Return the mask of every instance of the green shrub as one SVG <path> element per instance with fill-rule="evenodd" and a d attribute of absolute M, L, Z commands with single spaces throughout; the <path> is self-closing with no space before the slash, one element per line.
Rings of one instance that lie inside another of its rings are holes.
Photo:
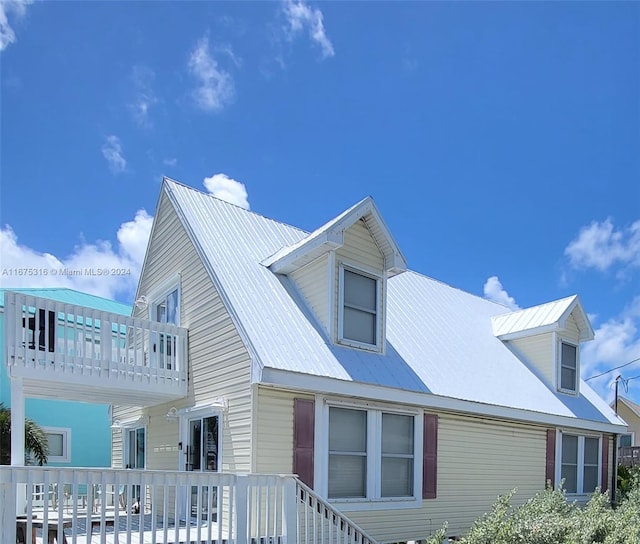
<path fill-rule="evenodd" d="M 640 473 L 632 476 L 625 495 L 615 510 L 611 507 L 609 494 L 596 491 L 585 506 L 568 501 L 563 489 L 554 490 L 550 488 L 540 492 L 520 506 L 513 506 L 511 502 L 516 490 L 498 498 L 489 512 L 477 520 L 466 535 L 459 541 L 463 544 L 640 544 Z M 427 544 L 440 544 L 445 537 L 446 524 L 440 531 L 427 540 Z"/>

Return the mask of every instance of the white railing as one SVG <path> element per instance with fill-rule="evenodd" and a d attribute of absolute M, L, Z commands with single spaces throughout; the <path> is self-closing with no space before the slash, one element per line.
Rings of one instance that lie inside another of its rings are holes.
<path fill-rule="evenodd" d="M 340 544 L 376 544 L 375 540 L 353 522 L 321 498 L 311 489 L 301 482 L 297 481 L 298 496 L 300 500 L 298 518 L 298 526 L 297 530 L 299 541 L 311 544 L 335 543 Z"/>
<path fill-rule="evenodd" d="M 41 380 L 74 381 L 78 383 L 90 382 L 96 384 L 109 382 L 112 387 L 119 383 L 153 386 L 174 389 L 182 395 L 186 394 L 187 360 L 186 344 L 187 330 L 176 326 L 58 302 L 26 294 L 7 291 L 5 295 L 5 332 L 7 364 L 12 375 Z"/>
<path fill-rule="evenodd" d="M 249 544 L 253 543 L 290 544 L 301 542 L 297 536 L 298 497 L 295 478 L 291 476 L 269 475 L 240 475 L 228 473 L 67 468 L 59 469 L 36 467 L 0 467 L 0 544 L 8 544 L 23 541 L 31 544 L 33 537 L 39 543 L 54 540 L 71 544 L 121 544 L 193 542 L 215 544 Z"/>

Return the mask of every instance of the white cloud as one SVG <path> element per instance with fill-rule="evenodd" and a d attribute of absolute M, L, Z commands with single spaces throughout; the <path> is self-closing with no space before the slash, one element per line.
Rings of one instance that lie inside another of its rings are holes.
<path fill-rule="evenodd" d="M 310 7 L 302 1 L 284 0 L 283 10 L 288 26 L 285 31 L 289 39 L 291 40 L 306 29 L 310 38 L 320 49 L 322 54 L 322 58 L 333 57 L 335 53 L 333 46 L 326 34 L 323 21 L 323 15 L 320 9 L 314 9 Z"/>
<path fill-rule="evenodd" d="M 636 221 L 627 228 L 616 230 L 610 218 L 602 222 L 593 222 L 588 226 L 581 229 L 576 239 L 570 242 L 564 252 L 573 268 L 578 269 L 594 268 L 600 271 L 605 271 L 615 266 L 623 267 L 640 267 L 640 220 Z"/>
<path fill-rule="evenodd" d="M 9 21 L 9 13 L 19 19 L 25 15 L 27 5 L 31 4 L 34 0 L 0 0 L 0 51 L 3 51 L 7 46 L 16 41 L 16 35 Z"/>
<path fill-rule="evenodd" d="M 204 179 L 203 183 L 207 190 L 214 196 L 220 199 L 236 205 L 245 209 L 249 209 L 248 194 L 245 185 L 229 177 L 223 173 L 219 173 Z"/>
<path fill-rule="evenodd" d="M 167 166 L 175 166 L 177 163 L 177 158 L 173 157 L 174 158 L 167 158 L 163 159 L 163 164 Z"/>
<path fill-rule="evenodd" d="M 14 232 L 9 225 L 0 230 L 0 245 L 2 249 L 2 271 L 0 277 L 0 285 L 5 288 L 18 287 L 65 287 L 113 299 L 119 294 L 129 299 L 134 296 L 151 229 L 153 218 L 142 208 L 136 214 L 134 219 L 122 224 L 116 234 L 118 242 L 116 249 L 108 241 L 98 241 L 94 243 L 83 242 L 74 248 L 71 254 L 65 257 L 58 257 L 49 253 L 44 253 L 20 244 Z M 109 273 L 99 275 L 90 273 L 100 269 Z M 19 271 L 30 270 L 32 272 L 19 274 Z"/>
<path fill-rule="evenodd" d="M 117 174 L 122 173 L 126 167 L 126 161 L 122 153 L 122 148 L 120 140 L 117 136 L 113 135 L 106 136 L 106 140 L 101 149 L 103 155 L 107 162 L 112 173 Z"/>
<path fill-rule="evenodd" d="M 483 289 L 485 298 L 494 302 L 496 302 L 506 306 L 513 310 L 519 309 L 519 307 L 516 303 L 513 297 L 509 296 L 508 292 L 504 289 L 498 277 L 493 275 L 492 277 L 488 278 L 484 285 Z"/>
<path fill-rule="evenodd" d="M 135 96 L 133 102 L 129 106 L 136 122 L 140 127 L 149 128 L 152 124 L 150 116 L 150 111 L 159 101 L 154 92 L 153 87 L 153 83 L 155 79 L 155 72 L 146 66 L 134 66 L 132 73 L 132 78 Z"/>
<path fill-rule="evenodd" d="M 585 344 L 581 349 L 581 374 L 583 378 L 591 377 L 634 360 L 640 358 L 640 296 L 637 296 L 619 316 L 610 319 L 596 328 L 594 340 Z M 588 382 L 605 400 L 611 401 L 613 397 L 612 385 L 619 374 L 625 379 L 640 375 L 640 361 L 620 369 L 605 374 Z M 629 390 L 636 391 L 636 398 L 640 398 L 640 377 L 628 383 Z"/>
<path fill-rule="evenodd" d="M 218 62 L 211 56 L 208 37 L 204 36 L 198 43 L 196 47 L 190 54 L 188 65 L 190 73 L 197 79 L 199 84 L 193 92 L 194 100 L 198 107 L 207 112 L 214 112 L 219 111 L 232 102 L 235 95 L 233 79 L 229 73 L 219 67 Z M 229 47 L 227 53 L 233 55 Z"/>

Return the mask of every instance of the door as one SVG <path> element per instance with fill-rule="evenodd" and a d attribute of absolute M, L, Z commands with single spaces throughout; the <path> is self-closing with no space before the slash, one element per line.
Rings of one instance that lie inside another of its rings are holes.
<path fill-rule="evenodd" d="M 145 469 L 145 445 L 146 439 L 144 427 L 136 428 L 126 429 L 125 456 L 126 463 L 125 468 L 130 469 Z M 118 491 L 120 507 L 126 508 L 127 504 L 131 504 L 134 511 L 140 509 L 141 487 L 135 484 L 130 491 L 125 486 L 121 486 Z"/>
<path fill-rule="evenodd" d="M 151 364 L 154 367 L 170 370 L 174 367 L 173 362 L 176 352 L 176 336 L 159 333 L 152 333 Z M 155 301 L 151 310 L 151 319 L 157 322 L 179 325 L 179 289 L 176 287 Z"/>
<path fill-rule="evenodd" d="M 220 448 L 219 415 L 212 415 L 205 417 L 189 418 L 187 426 L 187 434 L 186 447 L 184 452 L 185 458 L 185 470 L 196 472 L 215 472 L 219 470 Z M 188 496 L 187 511 L 191 518 L 197 518 L 199 512 L 201 520 L 216 519 L 217 503 L 217 488 L 210 488 L 206 486 L 192 486 Z"/>

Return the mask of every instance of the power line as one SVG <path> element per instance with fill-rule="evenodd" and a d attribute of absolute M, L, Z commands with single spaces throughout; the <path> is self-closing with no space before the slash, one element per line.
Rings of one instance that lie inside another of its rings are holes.
<path fill-rule="evenodd" d="M 590 377 L 585 379 L 585 382 L 598 377 L 602 376 L 611 372 L 630 365 L 638 361 L 640 361 L 640 357 L 639 357 L 619 366 L 612 368 L 601 373 Z"/>

